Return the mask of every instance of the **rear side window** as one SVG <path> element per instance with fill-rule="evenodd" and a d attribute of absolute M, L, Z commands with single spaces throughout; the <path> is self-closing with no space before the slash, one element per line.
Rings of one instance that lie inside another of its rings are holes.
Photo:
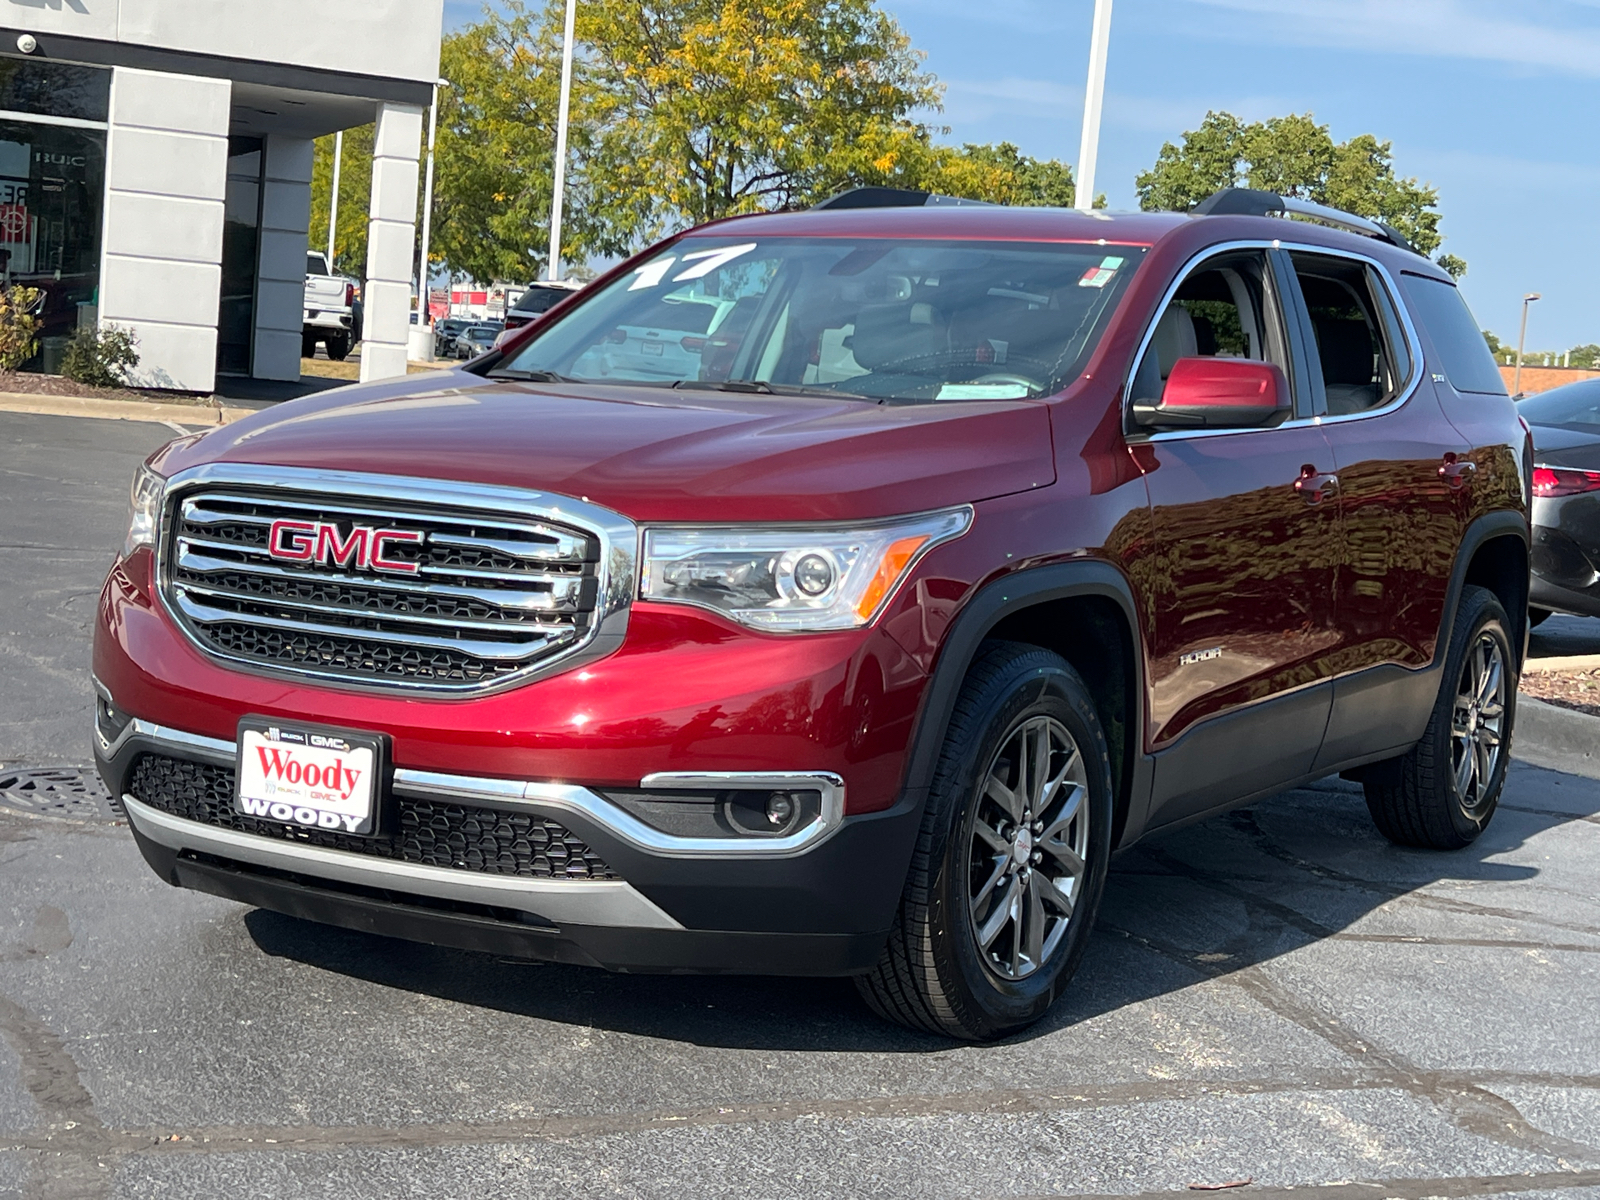
<path fill-rule="evenodd" d="M 1383 288 L 1367 265 L 1354 260 L 1295 252 L 1290 255 L 1311 322 L 1329 416 L 1350 415 L 1381 406 L 1397 397 L 1409 377 L 1410 362 L 1392 319 L 1386 319 Z"/>
<path fill-rule="evenodd" d="M 1507 389 L 1479 328 L 1457 288 L 1441 281 L 1404 273 L 1402 285 L 1414 315 L 1421 318 L 1449 382 L 1459 392 L 1507 395 Z"/>

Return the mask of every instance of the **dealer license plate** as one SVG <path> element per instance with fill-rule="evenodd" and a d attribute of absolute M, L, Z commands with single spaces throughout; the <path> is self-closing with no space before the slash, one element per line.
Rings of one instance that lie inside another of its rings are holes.
<path fill-rule="evenodd" d="M 307 828 L 358 835 L 374 833 L 384 744 L 382 738 L 348 731 L 280 723 L 248 717 L 239 725 L 236 808 L 241 814 Z"/>

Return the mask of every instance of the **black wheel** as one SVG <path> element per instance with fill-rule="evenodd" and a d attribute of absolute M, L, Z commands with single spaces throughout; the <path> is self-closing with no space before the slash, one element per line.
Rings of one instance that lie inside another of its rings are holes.
<path fill-rule="evenodd" d="M 1530 628 L 1539 626 L 1552 615 L 1552 611 L 1547 609 L 1530 606 L 1528 610 L 1529 622 Z"/>
<path fill-rule="evenodd" d="M 1476 839 L 1492 818 L 1505 780 L 1514 722 L 1517 673 L 1507 629 L 1510 622 L 1496 595 L 1484 588 L 1470 585 L 1464 588 L 1448 649 L 1440 694 L 1423 737 L 1388 774 L 1371 776 L 1363 783 L 1368 806 L 1376 826 L 1390 841 L 1406 846 L 1444 849 L 1462 848 Z"/>
<path fill-rule="evenodd" d="M 302 334 L 302 358 L 314 358 L 315 356 L 318 339 L 313 335 L 309 334 Z"/>
<path fill-rule="evenodd" d="M 328 335 L 325 342 L 329 358 L 335 361 L 342 361 L 347 358 L 352 346 L 351 338 L 349 334 Z"/>
<path fill-rule="evenodd" d="M 987 642 L 968 673 L 946 735 L 899 910 L 884 951 L 871 972 L 856 981 L 869 1006 L 886 1018 L 928 1032 L 971 1040 L 998 1038 L 1024 1028 L 1045 1013 L 1072 975 L 1086 947 L 1105 880 L 1112 816 L 1109 756 L 1092 697 L 1074 668 L 1053 652 L 1016 642 Z"/>

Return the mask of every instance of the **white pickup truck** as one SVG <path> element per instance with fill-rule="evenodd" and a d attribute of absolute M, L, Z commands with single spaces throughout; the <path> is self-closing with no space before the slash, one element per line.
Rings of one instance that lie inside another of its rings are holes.
<path fill-rule="evenodd" d="M 361 336 L 362 315 L 355 280 L 332 274 L 323 251 L 308 251 L 304 299 L 302 342 L 302 357 L 314 357 L 318 341 L 325 344 L 329 359 L 344 360 Z"/>

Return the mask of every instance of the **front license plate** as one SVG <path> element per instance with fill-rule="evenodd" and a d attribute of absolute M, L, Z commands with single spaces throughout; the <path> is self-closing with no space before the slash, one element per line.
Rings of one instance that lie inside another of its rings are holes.
<path fill-rule="evenodd" d="M 320 727 L 288 724 L 247 717 L 239 725 L 236 808 L 241 814 L 297 826 L 358 835 L 374 833 L 384 744 L 382 737 Z"/>

